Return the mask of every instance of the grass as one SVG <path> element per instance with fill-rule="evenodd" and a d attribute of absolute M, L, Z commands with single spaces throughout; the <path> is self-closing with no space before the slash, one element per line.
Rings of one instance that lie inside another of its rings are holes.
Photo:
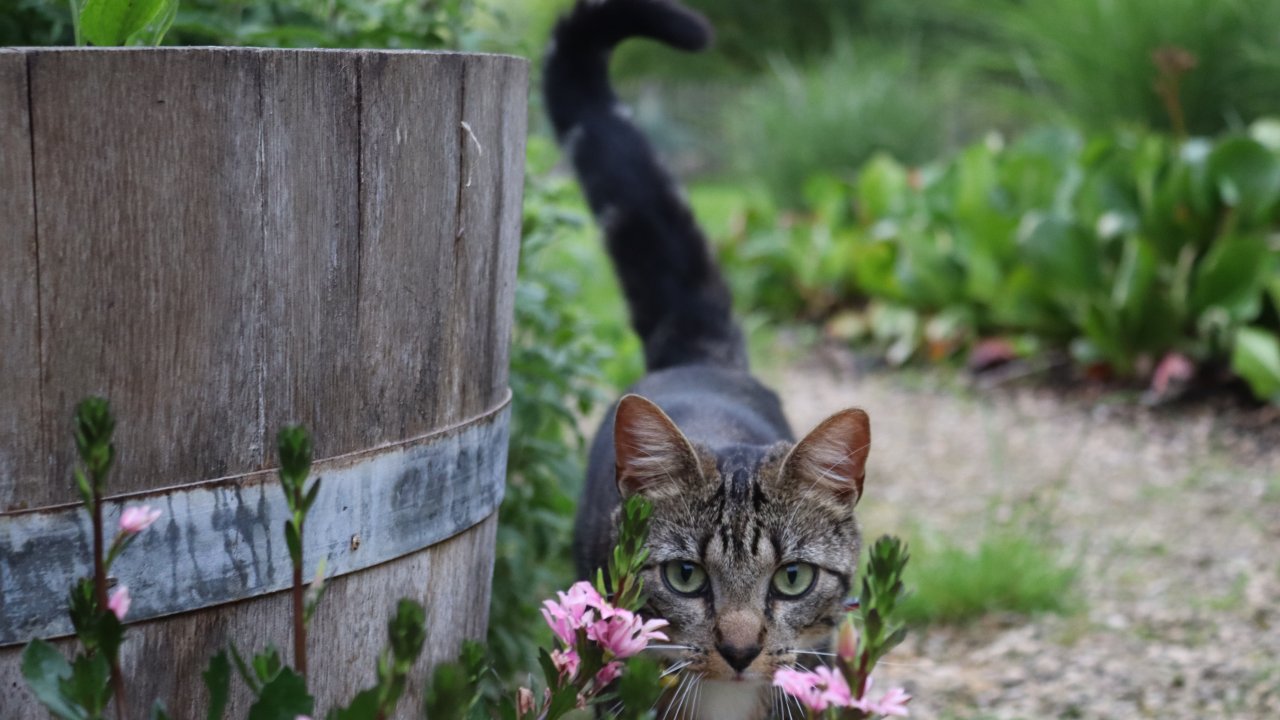
<path fill-rule="evenodd" d="M 912 593 L 903 606 L 903 616 L 911 626 L 935 623 L 960 624 L 973 621 L 985 615 L 999 613 L 1030 615 L 1044 612 L 1069 613 L 1077 606 L 1075 587 L 1078 571 L 1075 566 L 1062 560 L 1043 538 L 1011 527 L 997 527 L 986 532 L 972 550 L 950 541 L 919 541 L 912 543 L 912 556 L 904 581 Z"/>

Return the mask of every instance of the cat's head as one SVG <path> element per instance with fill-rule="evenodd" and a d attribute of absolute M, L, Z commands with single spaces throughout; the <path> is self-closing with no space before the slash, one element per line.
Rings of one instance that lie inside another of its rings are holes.
<path fill-rule="evenodd" d="M 811 651 L 825 648 L 850 592 L 861 542 L 853 508 L 861 495 L 870 443 L 869 419 L 864 411 L 853 409 L 834 414 L 796 444 L 781 442 L 769 447 L 741 446 L 713 450 L 693 444 L 663 411 L 645 399 L 631 394 L 620 401 L 614 423 L 618 489 L 624 498 L 639 493 L 654 504 L 649 539 L 650 557 L 643 574 L 650 612 L 666 619 L 672 651 L 667 655 L 703 679 L 768 681 L 777 668 L 816 661 Z"/>

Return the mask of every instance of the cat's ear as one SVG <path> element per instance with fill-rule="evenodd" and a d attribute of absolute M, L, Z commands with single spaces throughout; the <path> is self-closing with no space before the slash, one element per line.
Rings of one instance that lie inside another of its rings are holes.
<path fill-rule="evenodd" d="M 652 500 L 678 493 L 685 482 L 703 477 L 693 446 L 671 419 L 654 403 L 638 395 L 630 394 L 620 400 L 615 414 L 614 435 L 617 487 L 623 498 L 639 493 Z"/>
<path fill-rule="evenodd" d="M 856 504 L 862 495 L 866 464 L 871 444 L 869 416 L 861 409 L 848 409 L 839 412 L 826 419 L 794 446 L 784 461 L 781 470 L 781 480 L 791 486 L 820 492 L 833 497 L 839 502 Z"/>

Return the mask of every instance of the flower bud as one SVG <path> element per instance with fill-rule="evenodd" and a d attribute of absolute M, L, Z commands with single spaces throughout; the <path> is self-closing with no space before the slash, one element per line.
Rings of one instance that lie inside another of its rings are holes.
<path fill-rule="evenodd" d="M 517 700 L 517 717 L 522 718 L 526 715 L 533 713 L 535 710 L 535 705 L 533 693 L 529 688 L 524 687 L 520 687 L 518 691 Z"/>
<path fill-rule="evenodd" d="M 131 601 L 127 586 L 121 585 L 112 592 L 109 596 L 107 604 L 110 611 L 116 616 L 117 620 L 123 621 L 128 611 Z"/>
<path fill-rule="evenodd" d="M 121 532 L 132 534 L 140 532 L 155 522 L 163 512 L 159 510 L 153 510 L 147 505 L 127 507 L 120 516 L 119 525 Z"/>
<path fill-rule="evenodd" d="M 858 634 L 850 614 L 846 616 L 839 629 L 837 641 L 837 654 L 840 659 L 846 661 L 851 661 L 856 658 L 858 651 Z"/>

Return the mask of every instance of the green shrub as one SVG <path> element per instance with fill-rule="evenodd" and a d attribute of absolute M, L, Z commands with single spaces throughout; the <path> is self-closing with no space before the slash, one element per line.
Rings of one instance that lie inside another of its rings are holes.
<path fill-rule="evenodd" d="M 1185 129 L 1193 134 L 1209 134 L 1240 127 L 1264 115 L 1280 112 L 1280 64 L 1275 51 L 1280 32 L 1280 4 L 1270 0 L 1037 0 L 1033 2 L 988 4 L 987 12 L 1012 49 L 1016 65 L 1024 70 L 1030 90 L 1053 103 L 1068 117 L 1100 129 L 1123 123 L 1139 123 L 1151 128 L 1179 129 L 1156 87 L 1161 76 L 1153 55 L 1163 49 L 1178 49 L 1190 54 L 1183 58 L 1166 55 L 1162 62 L 1176 66 L 1188 58 L 1194 65 L 1177 79 L 1178 113 L 1184 116 Z"/>
<path fill-rule="evenodd" d="M 311 0 L 269 0 L 251 3 L 229 3 L 222 0 L 183 0 L 169 39 L 175 45 L 250 45 L 276 47 L 377 48 L 465 48 L 471 36 L 469 31 L 485 8 L 479 0 L 452 0 L 421 2 L 417 0 L 334 0 L 320 4 Z"/>
<path fill-rule="evenodd" d="M 0 46 L 23 46 L 68 45 L 74 44 L 74 35 L 68 3 L 55 3 L 50 0 L 13 0 L 0 5 Z"/>
<path fill-rule="evenodd" d="M 944 88 L 921 69 L 918 54 L 909 50 L 881 50 L 870 44 L 854 46 L 843 42 L 828 57 L 809 67 L 778 58 L 770 65 L 772 70 L 726 109 L 725 122 L 743 174 L 761 181 L 784 207 L 798 202 L 806 179 L 817 172 L 850 174 L 876 152 L 886 152 L 907 162 L 923 162 L 935 156 L 943 147 Z"/>
<path fill-rule="evenodd" d="M 724 260 L 748 281 L 743 284 L 752 302 L 781 316 L 821 315 L 874 302 L 854 331 L 889 345 L 898 362 L 925 348 L 931 357 L 945 356 L 980 336 L 1025 334 L 1046 345 L 1068 347 L 1083 364 L 1103 363 L 1121 376 L 1140 374 L 1166 352 L 1181 352 L 1204 364 L 1227 365 L 1243 328 L 1273 334 L 1280 329 L 1280 244 L 1280 148 L 1274 142 L 1275 124 L 1260 122 L 1249 135 L 1179 141 L 1165 134 L 1121 132 L 1085 138 L 1066 130 L 1033 131 L 1008 148 L 995 139 L 966 148 L 951 160 L 912 170 L 883 155 L 864 166 L 856 182 L 820 176 L 806 184 L 807 215 L 780 215 L 761 204 L 748 213 L 744 231 L 728 241 Z M 1232 363 L 1263 397 L 1271 397 L 1269 344 L 1250 334 Z"/>
<path fill-rule="evenodd" d="M 583 275 L 578 268 L 551 262 L 555 246 L 586 222 L 578 210 L 576 191 L 564 179 L 550 178 L 539 171 L 541 143 L 531 143 L 531 169 L 526 186 L 522 248 L 515 303 L 515 323 L 511 356 L 513 411 L 506 494 L 500 512 L 488 641 L 495 666 L 502 676 L 533 666 L 538 644 L 549 644 L 549 630 L 536 620 L 540 600 L 573 581 L 570 540 L 575 499 L 583 476 L 584 440 L 577 421 L 603 401 L 601 367 L 608 354 L 596 332 L 589 308 L 578 300 Z"/>

